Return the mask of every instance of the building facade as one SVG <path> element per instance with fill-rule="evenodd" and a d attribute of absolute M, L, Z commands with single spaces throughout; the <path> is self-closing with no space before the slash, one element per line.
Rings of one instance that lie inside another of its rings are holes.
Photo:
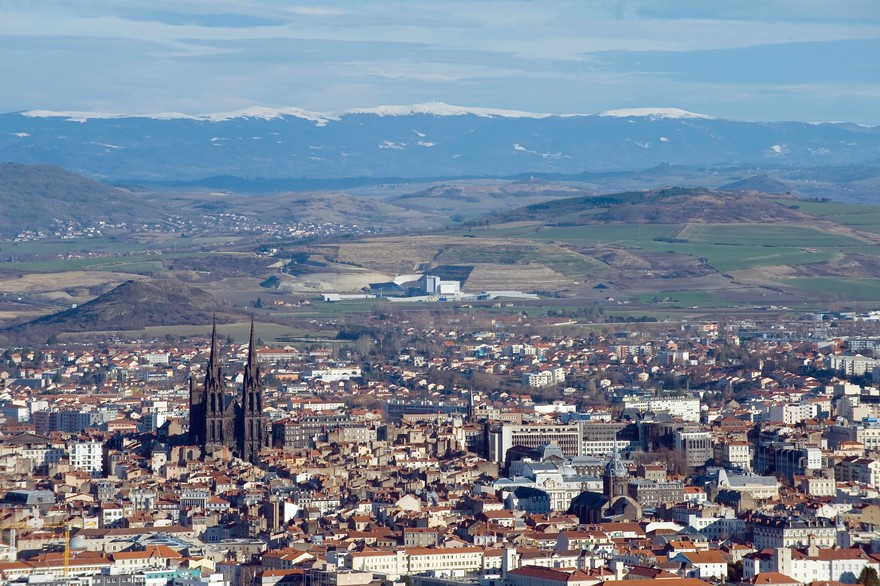
<path fill-rule="evenodd" d="M 226 393 L 219 361 L 216 324 L 212 331 L 211 348 L 203 386 L 199 387 L 190 378 L 190 443 L 200 446 L 204 453 L 218 453 L 225 448 L 242 459 L 255 463 L 259 452 L 265 444 L 265 432 L 263 418 L 263 394 L 255 345 L 254 326 L 252 321 L 249 347 L 240 398 L 236 399 Z"/>

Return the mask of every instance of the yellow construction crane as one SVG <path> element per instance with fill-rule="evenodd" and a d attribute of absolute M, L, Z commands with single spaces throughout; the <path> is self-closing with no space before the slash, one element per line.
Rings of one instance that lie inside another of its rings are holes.
<path fill-rule="evenodd" d="M 64 562 L 63 576 L 65 579 L 69 577 L 70 555 L 70 524 L 68 521 L 60 522 L 44 522 L 41 527 L 36 527 L 25 522 L 14 522 L 0 521 L 0 531 L 5 530 L 17 531 L 19 529 L 37 530 L 44 529 L 52 529 L 64 527 L 64 554 L 63 558 Z M 11 537 L 9 545 L 14 547 L 16 543 L 12 543 L 13 539 Z"/>

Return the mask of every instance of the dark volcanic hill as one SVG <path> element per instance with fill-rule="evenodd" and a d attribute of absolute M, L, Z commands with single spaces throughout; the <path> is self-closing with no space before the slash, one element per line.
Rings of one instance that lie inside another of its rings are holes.
<path fill-rule="evenodd" d="M 110 291 L 80 306 L 0 330 L 0 337 L 22 341 L 44 341 L 54 335 L 70 332 L 116 331 L 137 330 L 150 326 L 209 324 L 215 313 L 224 310 L 215 299 L 201 289 L 190 287 L 174 280 L 156 280 L 152 281 L 127 281 Z"/>
<path fill-rule="evenodd" d="M 501 223 L 515 221 L 540 221 L 563 225 L 575 225 L 605 223 L 649 223 L 672 224 L 692 222 L 731 223 L 742 222 L 753 223 L 798 222 L 805 220 L 805 216 L 790 207 L 756 193 L 719 191 L 702 189 L 671 188 L 659 190 L 558 199 L 515 209 L 503 214 L 495 214 L 488 223 Z"/>
<path fill-rule="evenodd" d="M 783 182 L 765 175 L 746 178 L 720 187 L 719 189 L 729 191 L 746 191 L 780 195 L 791 193 L 792 189 Z"/>
<path fill-rule="evenodd" d="M 38 231 L 48 230 L 55 222 L 74 222 L 93 226 L 99 219 L 111 223 L 128 222 L 145 216 L 143 204 L 138 201 L 138 196 L 127 191 L 108 186 L 78 174 L 50 165 L 27 165 L 11 163 L 0 163 L 0 209 L 4 210 L 0 216 L 0 236 L 11 236 L 27 230 Z"/>

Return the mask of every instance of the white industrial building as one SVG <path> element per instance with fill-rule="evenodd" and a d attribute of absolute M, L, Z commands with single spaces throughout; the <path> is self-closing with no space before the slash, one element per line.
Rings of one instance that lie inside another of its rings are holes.
<path fill-rule="evenodd" d="M 426 295 L 453 295 L 460 292 L 460 281 L 447 281 L 441 280 L 439 276 L 424 274 L 419 280 L 419 286 Z"/>

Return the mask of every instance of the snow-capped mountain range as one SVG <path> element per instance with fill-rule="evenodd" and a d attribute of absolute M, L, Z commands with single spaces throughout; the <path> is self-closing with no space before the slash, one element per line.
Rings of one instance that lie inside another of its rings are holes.
<path fill-rule="evenodd" d="M 146 118 L 160 120 L 182 119 L 212 121 L 225 121 L 237 118 L 257 118 L 268 120 L 287 116 L 305 119 L 323 125 L 332 120 L 337 121 L 346 115 L 357 114 L 374 114 L 380 116 L 404 116 L 420 114 L 435 116 L 456 116 L 471 115 L 485 117 L 520 118 L 546 118 L 554 115 L 546 113 L 539 113 L 502 109 L 463 107 L 436 102 L 410 105 L 390 105 L 346 110 L 341 112 L 319 112 L 290 107 L 282 108 L 274 108 L 257 106 L 228 112 L 200 114 L 195 115 L 176 112 L 171 112 L 152 114 L 131 114 L 67 111 L 34 110 L 22 112 L 23 116 L 41 118 L 64 118 L 70 121 L 83 122 L 94 119 Z M 676 108 L 636 108 L 610 110 L 597 113 L 596 116 L 627 117 L 712 119 L 715 117 L 690 112 Z M 561 117 L 585 116 L 584 115 L 568 114 Z"/>
<path fill-rule="evenodd" d="M 673 108 L 641 108 L 612 110 L 590 115 L 557 115 L 429 103 L 403 106 L 385 106 L 328 113 L 300 109 L 255 107 L 226 113 L 192 115 L 180 113 L 140 114 L 34 111 L 0 114 L 0 160 L 25 163 L 51 163 L 98 178 L 113 180 L 194 180 L 219 175 L 249 178 L 292 178 L 413 177 L 505 176 L 526 173 L 568 173 L 649 168 L 663 163 L 699 166 L 726 165 L 838 165 L 880 160 L 880 128 L 845 123 L 749 122 L 726 120 Z"/>

